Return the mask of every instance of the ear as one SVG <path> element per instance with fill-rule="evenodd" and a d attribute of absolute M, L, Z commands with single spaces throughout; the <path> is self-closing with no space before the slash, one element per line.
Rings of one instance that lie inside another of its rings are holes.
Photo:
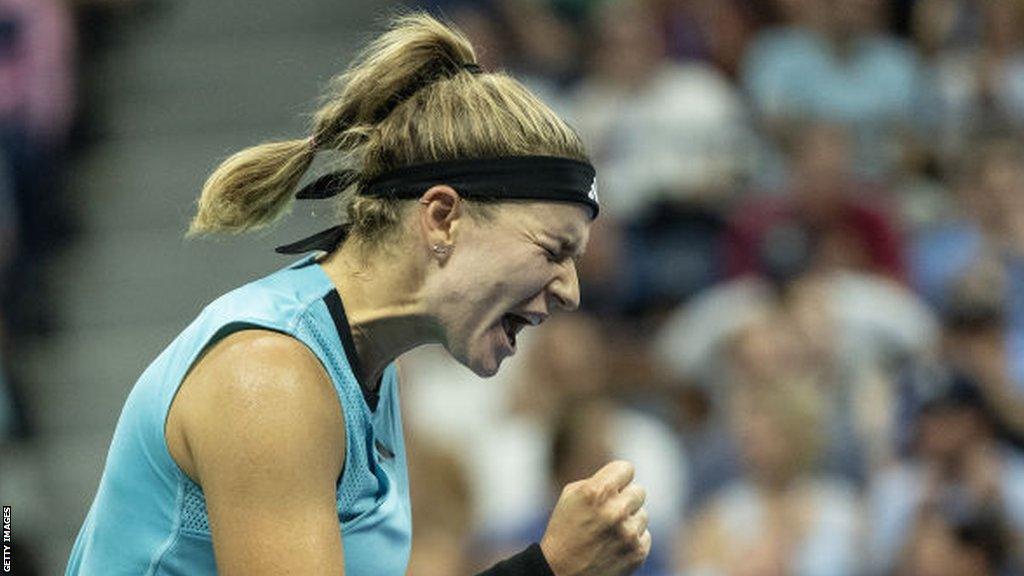
<path fill-rule="evenodd" d="M 421 229 L 429 246 L 451 246 L 453 242 L 453 235 L 463 215 L 461 197 L 454 189 L 446 185 L 436 185 L 427 190 L 419 200 L 422 207 L 420 211 L 420 221 Z"/>

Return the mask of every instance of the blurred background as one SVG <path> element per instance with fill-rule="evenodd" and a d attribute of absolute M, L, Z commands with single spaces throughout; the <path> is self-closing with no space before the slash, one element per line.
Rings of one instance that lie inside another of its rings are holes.
<path fill-rule="evenodd" d="M 584 311 L 557 317 L 522 338 L 520 354 L 494 380 L 478 380 L 435 348 L 403 357 L 403 396 L 413 489 L 415 533 L 411 575 L 466 575 L 539 538 L 561 485 L 591 474 L 609 458 L 630 458 L 647 489 L 655 548 L 641 574 L 749 576 L 999 576 L 1024 573 L 1024 29 L 1024 0 L 452 0 L 404 4 L 443 15 L 471 36 L 484 68 L 513 73 L 579 129 L 597 165 L 603 208 L 581 268 Z M 182 240 L 201 183 L 222 158 L 262 139 L 301 137 L 319 91 L 397 6 L 386 2 L 223 0 L 0 0 L 0 502 L 12 505 L 19 574 L 59 574 L 97 486 L 116 418 L 128 391 L 145 366 L 214 296 L 288 263 L 271 248 L 331 221 L 331 209 L 300 203 L 285 224 L 257 237 Z"/>

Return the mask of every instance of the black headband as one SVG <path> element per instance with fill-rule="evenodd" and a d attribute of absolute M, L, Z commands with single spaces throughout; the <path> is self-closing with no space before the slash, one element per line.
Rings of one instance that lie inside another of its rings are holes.
<path fill-rule="evenodd" d="M 299 191 L 295 197 L 302 199 L 320 199 L 332 197 L 354 184 L 358 184 L 357 194 L 371 197 L 405 199 L 417 199 L 433 185 L 448 184 L 462 196 L 470 199 L 555 201 L 581 204 L 590 209 L 592 219 L 597 217 L 599 210 L 597 198 L 595 170 L 591 164 L 574 159 L 546 156 L 514 156 L 510 157 L 453 160 L 414 165 L 395 169 L 363 183 L 359 182 L 358 172 L 352 171 L 341 171 L 322 176 Z M 332 251 L 347 235 L 347 226 L 341 225 L 288 245 L 278 247 L 275 251 L 285 254 L 303 253 L 313 250 Z"/>

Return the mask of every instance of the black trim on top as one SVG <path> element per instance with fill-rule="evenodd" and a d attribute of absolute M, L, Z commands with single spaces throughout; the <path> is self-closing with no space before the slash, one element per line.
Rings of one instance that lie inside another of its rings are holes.
<path fill-rule="evenodd" d="M 336 290 L 331 290 L 323 298 L 333 320 L 351 368 L 356 377 L 366 403 L 371 411 L 376 411 L 379 400 L 381 381 L 376 388 L 371 388 L 359 379 L 361 371 L 361 365 L 352 336 L 351 329 L 340 296 Z"/>

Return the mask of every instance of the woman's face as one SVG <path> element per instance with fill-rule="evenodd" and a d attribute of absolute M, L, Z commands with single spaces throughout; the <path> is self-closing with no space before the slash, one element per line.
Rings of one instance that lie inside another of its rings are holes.
<path fill-rule="evenodd" d="M 583 250 L 588 239 L 590 221 L 588 209 L 573 204 L 552 202 L 500 203 L 493 219 L 460 218 L 453 232 L 453 248 L 444 265 L 428 282 L 428 292 L 435 301 L 434 309 L 443 328 L 446 349 L 461 363 L 480 376 L 490 376 L 496 373 L 502 360 L 516 352 L 516 335 L 524 326 L 539 325 L 557 308 L 572 310 L 579 305 L 580 296 L 575 259 Z"/>

